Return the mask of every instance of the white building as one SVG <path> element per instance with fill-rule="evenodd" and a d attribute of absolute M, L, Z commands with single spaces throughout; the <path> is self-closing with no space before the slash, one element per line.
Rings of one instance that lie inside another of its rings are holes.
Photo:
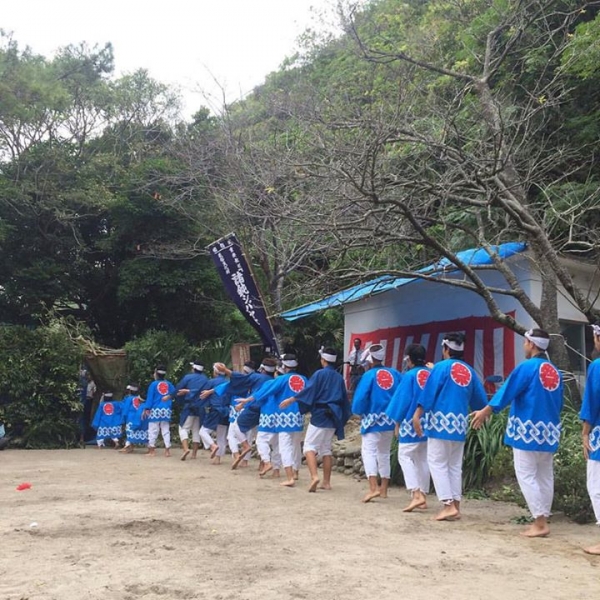
<path fill-rule="evenodd" d="M 441 357 L 441 340 L 444 333 L 459 331 L 466 333 L 465 358 L 485 381 L 490 392 L 494 390 L 493 380 L 502 381 L 523 358 L 522 337 L 493 320 L 483 299 L 475 292 L 440 282 L 451 279 L 465 279 L 465 275 L 445 259 L 421 270 L 435 276 L 436 281 L 413 278 L 384 277 L 354 287 L 314 303 L 283 313 L 284 319 L 293 320 L 333 307 L 343 307 L 345 320 L 345 356 L 351 352 L 353 338 L 361 338 L 364 347 L 372 343 L 383 343 L 387 349 L 385 364 L 401 369 L 405 348 L 412 342 L 422 343 L 427 349 L 428 360 L 438 361 Z M 577 309 L 564 291 L 559 290 L 559 318 L 570 355 L 572 371 L 581 383 L 585 377 L 586 359 L 591 350 L 592 335 L 586 317 Z M 494 249 L 510 267 L 523 289 L 536 304 L 540 302 L 542 276 L 523 243 L 506 243 Z M 570 260 L 564 260 L 577 286 L 600 308 L 600 272 L 596 266 Z M 460 258 L 475 268 L 489 266 L 487 270 L 479 270 L 478 274 L 487 285 L 507 289 L 507 283 L 498 271 L 489 269 L 491 258 L 484 249 L 459 252 Z M 520 304 L 511 296 L 494 294 L 500 308 L 528 328 L 537 326 Z"/>

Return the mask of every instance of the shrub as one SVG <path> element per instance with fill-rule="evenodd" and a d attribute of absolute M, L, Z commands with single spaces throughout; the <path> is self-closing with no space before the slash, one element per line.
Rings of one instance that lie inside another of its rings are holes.
<path fill-rule="evenodd" d="M 59 324 L 30 330 L 21 326 L 0 326 L 0 379 L 3 383 L 0 399 L 0 421 L 4 422 L 15 443 L 30 448 L 69 447 L 78 441 L 80 429 L 81 404 L 77 391 L 79 366 L 81 362 L 81 350 L 69 339 Z"/>

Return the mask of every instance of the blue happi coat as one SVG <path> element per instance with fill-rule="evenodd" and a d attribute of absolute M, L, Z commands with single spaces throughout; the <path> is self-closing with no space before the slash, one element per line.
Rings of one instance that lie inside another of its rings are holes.
<path fill-rule="evenodd" d="M 597 358 L 589 365 L 586 383 L 580 415 L 581 420 L 590 424 L 591 428 L 589 436 L 589 442 L 591 449 L 589 456 L 590 460 L 600 461 L 600 358 Z"/>
<path fill-rule="evenodd" d="M 426 433 L 429 438 L 457 441 L 465 441 L 468 425 L 468 416 L 470 412 L 485 407 L 487 400 L 485 389 L 473 369 L 467 364 L 460 360 L 453 358 L 448 358 L 437 363 L 432 370 L 418 401 L 418 405 L 422 407 L 426 414 Z"/>
<path fill-rule="evenodd" d="M 279 403 L 304 389 L 307 381 L 305 377 L 294 372 L 290 372 L 279 376 L 266 383 L 253 394 L 254 400 L 260 409 L 260 417 L 258 427 L 258 431 L 273 433 L 284 433 L 299 432 L 303 430 L 304 419 L 297 404 L 293 403 L 285 409 L 279 408 Z"/>
<path fill-rule="evenodd" d="M 122 435 L 122 413 L 123 403 L 120 401 L 111 400 L 101 400 L 97 409 L 91 426 L 97 431 L 96 440 L 104 440 L 118 438 Z"/>
<path fill-rule="evenodd" d="M 175 393 L 175 388 L 171 381 L 166 380 L 155 380 L 149 385 L 146 396 L 145 408 L 149 413 L 147 418 L 149 422 L 153 422 L 170 421 L 172 414 L 172 404 Z M 171 397 L 165 401 L 161 399 L 167 395 Z"/>
<path fill-rule="evenodd" d="M 561 430 L 560 414 L 563 403 L 563 383 L 559 370 L 546 358 L 545 354 L 530 358 L 516 367 L 493 397 L 489 403 L 495 413 L 510 405 L 509 417 L 504 440 L 505 444 L 521 450 L 548 452 L 557 452 Z"/>
<path fill-rule="evenodd" d="M 387 415 L 394 421 L 399 424 L 399 428 L 398 443 L 410 443 L 425 442 L 427 439 L 426 435 L 418 436 L 413 425 L 412 418 L 417 408 L 418 401 L 432 370 L 425 366 L 415 366 L 403 374 L 402 378 L 386 410 Z M 421 416 L 421 427 L 425 432 L 425 416 Z"/>
<path fill-rule="evenodd" d="M 255 372 L 248 374 L 233 372 L 227 389 L 230 395 L 230 407 L 233 401 L 234 396 L 245 398 L 254 395 L 262 386 L 268 382 L 273 381 L 273 374 Z M 260 407 L 254 400 L 246 405 L 238 415 L 236 421 L 242 433 L 246 433 L 258 426 L 260 418 Z"/>
<path fill-rule="evenodd" d="M 127 395 L 123 400 L 123 414 L 122 419 L 125 426 L 126 437 L 126 441 L 132 444 L 145 444 L 148 440 L 148 420 L 143 418 L 143 412 L 145 408 L 145 404 L 142 398 L 137 395 Z"/>
<path fill-rule="evenodd" d="M 328 366 L 317 371 L 312 375 L 304 389 L 294 396 L 300 407 L 300 412 L 311 412 L 310 422 L 313 426 L 323 428 L 333 428 L 338 439 L 344 439 L 344 427 L 352 413 L 343 377 L 337 372 L 333 366 Z"/>
<path fill-rule="evenodd" d="M 355 390 L 352 405 L 352 413 L 361 416 L 361 434 L 376 432 L 393 431 L 395 427 L 394 421 L 386 414 L 386 410 L 392 397 L 400 382 L 402 376 L 397 370 L 377 364 L 363 374 Z"/>
<path fill-rule="evenodd" d="M 200 392 L 208 388 L 206 387 L 209 381 L 208 377 L 203 373 L 197 372 L 193 372 L 185 375 L 178 383 L 175 387 L 176 394 L 182 389 L 186 389 L 190 390 L 184 396 L 175 396 L 175 401 L 181 405 L 180 420 L 179 425 L 183 425 L 188 416 L 200 416 L 198 405 L 198 396 Z"/>

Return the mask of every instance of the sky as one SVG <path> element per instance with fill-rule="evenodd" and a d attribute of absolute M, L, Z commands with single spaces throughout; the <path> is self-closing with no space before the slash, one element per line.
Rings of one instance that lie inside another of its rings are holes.
<path fill-rule="evenodd" d="M 21 48 L 28 46 L 35 52 L 50 58 L 59 47 L 84 41 L 91 45 L 113 43 L 117 75 L 145 68 L 154 79 L 180 88 L 185 103 L 184 116 L 190 116 L 200 105 L 218 109 L 223 104 L 223 93 L 228 103 L 238 99 L 263 82 L 267 74 L 278 69 L 285 57 L 294 53 L 298 36 L 308 27 L 319 27 L 323 21 L 319 17 L 320 12 L 333 4 L 332 0 L 194 0 L 172 0 L 142 3 L 137 0 L 107 0 L 92 2 L 84 0 L 2 0 L 0 28 L 11 33 Z"/>

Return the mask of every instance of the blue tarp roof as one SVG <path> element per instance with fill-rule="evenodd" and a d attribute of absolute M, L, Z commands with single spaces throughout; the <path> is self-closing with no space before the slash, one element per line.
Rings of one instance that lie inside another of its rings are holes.
<path fill-rule="evenodd" d="M 284 312 L 280 316 L 288 321 L 292 321 L 330 308 L 342 306 L 389 290 L 398 288 L 404 285 L 421 280 L 419 277 L 406 278 L 390 276 L 382 276 L 373 280 L 357 285 L 315 302 Z M 465 250 L 457 253 L 458 260 L 472 266 L 478 266 L 491 265 L 493 261 L 487 250 L 479 248 Z M 434 275 L 444 272 L 446 273 L 458 270 L 450 260 L 444 258 L 417 271 L 418 273 Z M 526 249 L 526 244 L 521 242 L 511 242 L 492 247 L 501 258 L 505 259 Z"/>

